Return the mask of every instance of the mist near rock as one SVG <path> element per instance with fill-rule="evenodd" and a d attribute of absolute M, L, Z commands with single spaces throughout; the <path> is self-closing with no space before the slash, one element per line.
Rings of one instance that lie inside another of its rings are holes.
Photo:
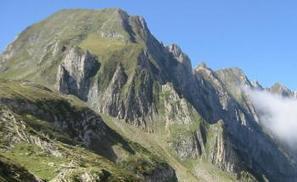
<path fill-rule="evenodd" d="M 293 147 L 293 145 L 297 143 L 297 99 L 295 98 L 284 97 L 280 95 L 273 94 L 267 91 L 263 90 L 257 90 L 249 89 L 245 88 L 244 90 L 251 100 L 258 114 L 260 120 L 260 124 L 271 131 L 274 136 L 279 138 L 281 141 L 286 142 L 289 146 Z"/>

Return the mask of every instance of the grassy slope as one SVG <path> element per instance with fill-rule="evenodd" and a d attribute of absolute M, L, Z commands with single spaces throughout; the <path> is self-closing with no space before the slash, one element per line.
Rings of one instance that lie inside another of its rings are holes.
<path fill-rule="evenodd" d="M 56 176 L 63 170 L 69 168 L 71 163 L 75 163 L 76 168 L 81 169 L 81 172 L 93 170 L 99 172 L 104 169 L 110 171 L 115 178 L 122 178 L 127 180 L 134 179 L 133 174 L 123 169 L 116 167 L 115 164 L 101 156 L 81 147 L 79 143 L 77 143 L 67 136 L 62 134 L 50 124 L 46 121 L 39 120 L 33 115 L 28 114 L 20 115 L 15 114 L 19 121 L 25 121 L 25 133 L 29 136 L 35 136 L 44 140 L 56 147 L 59 152 L 63 154 L 63 157 L 56 156 L 52 155 L 45 151 L 37 145 L 23 141 L 18 143 L 11 148 L 7 150 L 5 145 L 1 140 L 0 145 L 2 150 L 2 155 L 11 160 L 17 162 L 23 166 L 33 174 L 41 178 L 42 179 L 49 180 Z M 65 98 L 60 97 L 57 93 L 46 90 L 42 87 L 32 87 L 30 83 L 1 81 L 0 86 L 0 98 L 21 99 L 26 99 L 35 102 L 42 100 L 65 100 Z M 83 103 L 72 97 L 72 104 L 79 109 L 85 107 Z M 69 145 L 59 141 L 68 141 L 73 143 L 75 145 Z M 9 134 L 10 131 L 2 130 L 1 128 L 0 132 L 4 134 Z M 19 128 L 20 127 L 17 123 L 15 127 Z"/>
<path fill-rule="evenodd" d="M 15 181 L 19 182 L 24 181 L 30 181 L 32 182 L 37 180 L 37 178 L 26 170 L 26 169 L 19 164 L 7 158 L 2 155 L 0 155 L 0 181 Z"/>
<path fill-rule="evenodd" d="M 56 128 L 48 121 L 36 118 L 33 114 L 28 113 L 18 114 L 14 113 L 11 108 L 1 105 L 0 110 L 1 112 L 13 113 L 7 115 L 13 115 L 16 119 L 12 129 L 8 127 L 2 127 L 0 130 L 1 139 L 0 140 L 0 148 L 2 155 L 9 159 L 17 162 L 22 165 L 33 174 L 43 179 L 49 180 L 60 174 L 61 171 L 74 170 L 70 177 L 73 178 L 87 171 L 97 173 L 102 173 L 105 169 L 110 175 L 109 180 L 123 179 L 125 181 L 134 181 L 139 179 L 138 175 L 150 175 L 155 168 L 159 166 L 167 166 L 166 162 L 162 160 L 155 154 L 150 152 L 138 144 L 127 140 L 128 145 L 136 152 L 132 154 L 125 150 L 121 143 L 115 144 L 112 146 L 121 159 L 118 163 L 112 162 L 105 158 L 86 149 L 79 143 L 70 138 L 67 134 L 62 132 Z M 39 103 L 47 100 L 64 101 L 67 99 L 73 106 L 77 112 L 86 107 L 84 104 L 77 99 L 67 96 L 67 98 L 61 97 L 60 95 L 41 86 L 27 82 L 15 81 L 15 82 L 0 80 L 0 99 L 8 98 L 11 99 L 23 100 L 27 102 Z M 24 138 L 32 138 L 32 137 L 47 143 L 61 153 L 63 157 L 53 155 L 46 151 L 36 143 L 29 142 L 29 140 Z M 26 137 L 20 137 L 22 140 L 18 142 L 7 149 L 7 142 L 3 136 L 12 134 L 18 136 L 19 132 Z M 0 117 L 0 123 L 9 124 L 6 122 L 14 123 L 11 119 L 2 121 Z"/>
<path fill-rule="evenodd" d="M 177 174 L 180 181 L 226 181 L 235 181 L 235 177 L 230 174 L 224 172 L 212 165 L 204 159 L 190 160 L 182 161 L 178 160 L 178 158 L 174 153 L 168 146 L 167 139 L 167 133 L 163 130 L 158 131 L 155 133 L 147 133 L 140 129 L 133 127 L 121 120 L 116 119 L 106 115 L 102 115 L 105 121 L 108 125 L 119 133 L 127 137 L 132 141 L 139 143 L 151 151 L 154 152 L 162 158 L 164 158 L 169 164 L 175 168 Z M 196 175 L 193 174 L 196 173 Z"/>
<path fill-rule="evenodd" d="M 61 172 L 70 169 L 74 168 L 75 170 L 70 178 L 74 178 L 75 176 L 88 171 L 92 171 L 100 173 L 104 171 L 108 171 L 112 175 L 111 179 L 124 179 L 124 181 L 137 180 L 137 178 L 131 173 L 125 170 L 115 166 L 113 163 L 98 155 L 96 155 L 91 152 L 80 147 L 74 147 L 55 142 L 55 143 L 59 148 L 60 152 L 66 156 L 62 157 L 57 157 L 50 155 L 37 146 L 33 144 L 23 143 L 18 144 L 11 150 L 2 153 L 5 157 L 18 163 L 25 167 L 28 171 L 42 179 L 47 180 L 51 180 Z"/>

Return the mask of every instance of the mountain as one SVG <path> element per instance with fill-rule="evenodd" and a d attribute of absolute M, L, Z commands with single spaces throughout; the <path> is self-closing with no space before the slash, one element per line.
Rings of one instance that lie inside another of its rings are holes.
<path fill-rule="evenodd" d="M 177 44 L 166 46 L 161 43 L 151 34 L 143 17 L 129 15 L 120 9 L 86 10 L 76 9 L 74 10 L 63 10 L 38 23 L 30 26 L 15 39 L 0 56 L 0 78 L 5 79 L 2 88 L 11 88 L 10 84 L 18 84 L 13 88 L 28 84 L 33 86 L 26 86 L 26 91 L 15 91 L 21 94 L 26 92 L 35 93 L 33 99 L 38 96 L 36 89 L 42 89 L 41 101 L 55 93 L 55 98 L 49 98 L 50 102 L 34 106 L 35 110 L 17 111 L 23 108 L 20 103 L 5 104 L 18 118 L 24 111 L 42 120 L 45 126 L 38 123 L 38 130 L 43 133 L 49 131 L 49 123 L 56 127 L 58 117 L 58 127 L 62 132 L 53 132 L 50 136 L 57 138 L 57 145 L 68 144 L 67 142 L 82 142 L 78 150 L 87 150 L 84 155 L 104 158 L 102 164 L 87 164 L 94 167 L 98 166 L 116 179 L 130 177 L 122 174 L 130 174 L 133 182 L 135 178 L 146 181 L 158 181 L 175 180 L 175 172 L 179 181 L 293 181 L 297 179 L 297 166 L 292 153 L 278 144 L 270 134 L 265 131 L 259 123 L 258 114 L 249 98 L 243 91 L 243 87 L 260 88 L 260 84 L 255 84 L 249 80 L 241 69 L 231 68 L 215 71 L 202 64 L 193 69 L 189 58 Z M 68 97 L 82 104 L 91 116 L 68 106 L 57 107 L 56 98 L 67 97 L 65 102 L 70 102 Z M 21 154 L 23 148 L 12 147 L 7 156 L 23 165 L 28 164 L 10 153 Z M 41 175 L 29 166 L 24 166 L 37 177 Z M 69 140 L 60 140 L 56 137 L 66 134 Z M 94 122 L 84 121 L 88 118 L 97 118 Z M 90 132 L 96 138 L 92 141 L 88 136 Z M 20 95 L 8 96 L 18 100 Z M 7 90 L 3 96 L 9 95 L 12 90 Z M 36 142 L 29 149 L 35 150 Z M 140 160 L 132 160 L 136 154 Z M 73 155 L 80 153 L 73 149 Z M 84 128 L 96 129 L 91 132 Z M 48 109 L 40 113 L 39 109 Z M 38 150 L 45 150 L 39 146 Z M 85 171 L 87 167 L 78 171 Z M 10 131 L 1 131 L 5 134 Z M 17 80 L 30 80 L 28 82 Z M 75 114 L 79 115 L 78 120 Z"/>
<path fill-rule="evenodd" d="M 278 83 L 276 83 L 272 86 L 269 88 L 268 89 L 269 92 L 279 95 L 286 97 L 296 97 L 297 95 L 295 94 L 297 93 L 289 89 L 285 86 L 280 83 L 276 82 Z"/>

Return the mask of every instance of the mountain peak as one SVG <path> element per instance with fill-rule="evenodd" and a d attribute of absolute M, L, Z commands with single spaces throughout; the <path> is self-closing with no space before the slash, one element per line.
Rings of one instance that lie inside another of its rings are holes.
<path fill-rule="evenodd" d="M 182 54 L 182 50 L 181 49 L 177 44 L 173 43 L 173 44 L 167 46 L 168 50 L 175 55 L 179 55 Z"/>
<path fill-rule="evenodd" d="M 192 69 L 192 67 L 190 59 L 182 50 L 177 44 L 173 43 L 173 44 L 166 46 L 167 50 L 176 58 L 176 60 L 185 65 L 190 69 Z"/>
<path fill-rule="evenodd" d="M 204 69 L 209 69 L 206 63 L 204 62 L 200 63 L 195 69 L 195 70 Z"/>
<path fill-rule="evenodd" d="M 282 89 L 286 89 L 287 91 L 288 88 L 286 86 L 279 82 L 274 83 L 271 87 L 271 88 Z"/>
<path fill-rule="evenodd" d="M 234 67 L 233 68 L 229 68 L 223 69 L 216 71 L 216 74 L 219 79 L 220 79 L 227 89 L 230 94 L 239 102 L 240 102 L 241 98 L 242 88 L 247 87 L 252 88 L 253 86 L 245 74 L 240 68 Z"/>
<path fill-rule="evenodd" d="M 254 87 L 252 88 L 261 89 L 262 91 L 263 87 L 259 82 L 260 81 L 255 80 L 253 81 L 251 81 L 251 85 Z"/>
<path fill-rule="evenodd" d="M 282 83 L 278 82 L 277 82 L 274 84 L 269 88 L 268 89 L 269 91 L 273 93 L 282 95 L 283 96 L 293 96 L 295 95 L 293 91 L 292 91 L 284 85 Z"/>
<path fill-rule="evenodd" d="M 241 76 L 245 76 L 245 74 L 243 70 L 241 68 L 237 67 L 229 67 L 231 68 L 226 68 L 218 70 L 217 72 L 226 72 L 231 73 L 235 75 Z"/>
<path fill-rule="evenodd" d="M 112 8 L 96 9 L 87 9 L 75 8 L 72 8 L 68 9 L 62 9 L 53 14 L 52 16 L 55 16 L 57 14 L 74 13 L 80 13 L 84 12 L 91 13 L 91 12 L 96 13 L 100 13 L 109 14 L 116 13 L 124 15 L 128 15 L 127 11 L 124 10 L 120 8 Z"/>
<path fill-rule="evenodd" d="M 246 75 L 240 68 L 236 67 L 231 67 L 233 68 L 227 68 L 216 71 L 216 72 L 220 79 L 225 80 L 227 84 L 228 82 L 234 84 L 234 85 L 243 86 L 251 86 L 251 84 Z"/>

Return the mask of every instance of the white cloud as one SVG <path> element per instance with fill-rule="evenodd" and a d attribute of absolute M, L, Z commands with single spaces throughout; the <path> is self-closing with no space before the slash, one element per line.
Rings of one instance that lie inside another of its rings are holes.
<path fill-rule="evenodd" d="M 244 89 L 246 94 L 248 95 L 252 102 L 257 112 L 259 113 L 260 123 L 262 125 L 266 128 L 270 129 L 273 135 L 277 137 L 282 141 L 284 141 L 291 146 L 297 143 L 297 100 L 294 98 L 289 98 L 274 94 L 267 91 L 259 90 Z"/>

